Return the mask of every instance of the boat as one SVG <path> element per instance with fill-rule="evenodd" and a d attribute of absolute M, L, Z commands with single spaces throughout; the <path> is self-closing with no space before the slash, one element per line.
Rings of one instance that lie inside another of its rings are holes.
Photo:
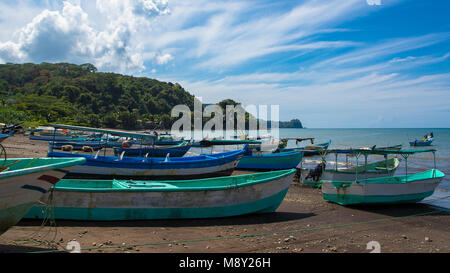
<path fill-rule="evenodd" d="M 201 147 L 208 147 L 216 145 L 236 145 L 255 144 L 261 144 L 261 140 L 256 140 L 236 139 L 213 139 L 209 140 L 207 139 L 203 139 L 194 146 Z"/>
<path fill-rule="evenodd" d="M 429 134 L 425 135 L 423 139 L 421 140 L 417 140 L 409 142 L 410 144 L 410 146 L 430 146 L 432 143 L 434 139 L 434 136 L 432 132 Z"/>
<path fill-rule="evenodd" d="M 318 164 L 314 170 L 311 170 L 300 168 L 301 172 L 301 176 L 300 177 L 303 184 L 317 188 L 321 187 L 321 180 L 342 181 L 353 181 L 356 179 L 363 179 L 389 176 L 393 176 L 399 166 L 399 161 L 396 157 L 388 159 L 387 154 L 380 154 L 386 157 L 382 160 L 376 161 L 368 164 L 368 155 L 381 155 L 377 152 L 387 151 L 383 149 L 367 149 L 363 148 L 361 149 L 342 149 L 328 150 L 327 154 L 323 156 L 322 162 Z M 334 168 L 326 168 L 326 156 L 331 153 L 335 154 L 335 161 Z M 338 154 L 342 154 L 346 155 L 346 167 L 338 167 Z M 348 161 L 348 157 L 356 157 L 356 165 L 349 166 Z M 358 159 L 361 155 L 364 156 L 364 164 L 359 164 Z M 399 150 L 390 150 L 394 152 Z"/>
<path fill-rule="evenodd" d="M 84 146 L 85 147 L 89 147 L 93 149 L 95 152 L 95 150 L 99 150 L 105 147 L 106 147 L 106 142 L 100 141 L 101 142 L 89 141 L 63 141 L 59 142 L 55 141 L 54 143 L 53 141 L 49 143 L 49 146 L 54 149 L 62 149 L 63 146 L 71 146 L 75 150 L 82 150 Z"/>
<path fill-rule="evenodd" d="M 398 150 L 402 149 L 402 144 L 398 144 L 398 145 L 389 146 L 385 146 L 379 147 L 375 145 L 371 147 L 366 147 L 361 149 L 372 150 Z"/>
<path fill-rule="evenodd" d="M 85 163 L 85 158 L 11 158 L 3 160 L 3 164 L 0 168 L 0 235 L 13 226 L 18 223 L 23 217 L 48 190 L 53 186 L 68 172 L 71 167 Z"/>
<path fill-rule="evenodd" d="M 9 137 L 13 136 L 14 134 L 14 132 L 7 134 L 0 134 L 0 143 L 7 139 Z"/>
<path fill-rule="evenodd" d="M 322 195 L 325 200 L 343 205 L 370 204 L 411 203 L 418 202 L 432 195 L 438 185 L 444 177 L 444 173 L 436 169 L 436 161 L 435 161 L 434 168 L 426 171 L 414 174 L 408 174 L 407 160 L 409 156 L 417 153 L 432 152 L 435 160 L 435 155 L 436 150 L 432 149 L 430 150 L 393 150 L 377 151 L 380 153 L 401 155 L 405 158 L 406 170 L 405 175 L 397 176 L 388 176 L 364 179 L 357 178 L 353 181 L 344 181 L 322 180 Z"/>
<path fill-rule="evenodd" d="M 125 156 L 138 156 L 159 157 L 165 157 L 168 155 L 171 157 L 181 157 L 185 155 L 191 147 L 191 143 L 184 141 L 186 142 L 181 143 L 177 145 L 167 146 L 156 146 L 152 147 L 132 148 L 120 148 L 118 147 L 114 148 L 114 153 L 116 156 L 124 153 Z"/>
<path fill-rule="evenodd" d="M 256 152 L 250 149 L 245 148 L 245 152 L 243 156 L 240 160 L 236 168 L 236 169 L 255 170 L 276 170 L 289 169 L 296 168 L 302 160 L 303 153 L 298 151 L 283 152 L 277 153 L 264 153 Z"/>
<path fill-rule="evenodd" d="M 55 219 L 95 221 L 142 220 L 198 218 L 211 218 L 226 217 L 257 213 L 270 213 L 275 212 L 283 200 L 293 179 L 295 169 L 206 179 L 175 181 L 145 181 L 123 180 L 75 180 L 65 179 L 60 181 L 53 189 L 53 210 Z M 26 218 L 44 218 L 41 205 L 36 205 L 27 213 Z"/>
<path fill-rule="evenodd" d="M 207 155 L 203 155 L 188 157 L 171 157 L 161 158 L 139 157 L 107 156 L 96 154 L 83 154 L 63 152 L 48 151 L 48 157 L 73 157 L 78 156 L 86 159 L 86 163 L 75 167 L 68 173 L 66 178 L 114 178 L 163 180 L 168 179 L 193 179 L 231 175 L 244 152 L 243 150 L 234 151 Z"/>
<path fill-rule="evenodd" d="M 65 178 L 93 178 L 110 179 L 114 178 L 133 179 L 143 179 L 162 180 L 171 179 L 175 180 L 182 179 L 195 179 L 231 175 L 244 152 L 243 150 L 234 151 L 214 154 L 188 157 L 170 157 L 169 155 L 164 158 L 148 157 L 126 157 L 123 153 L 118 156 L 108 156 L 105 149 L 102 156 L 98 150 L 96 154 L 85 154 L 65 152 L 57 152 L 50 148 L 48 153 L 48 157 L 72 157 L 76 156 L 86 158 L 86 163 L 82 165 L 74 167 Z M 147 139 L 151 142 L 156 139 L 156 136 L 140 133 L 85 127 L 68 125 L 54 124 L 53 128 L 61 128 L 85 131 L 97 132 L 101 132 L 108 135 L 113 134 L 142 140 Z"/>
<path fill-rule="evenodd" d="M 434 139 L 432 138 L 425 140 L 417 140 L 409 142 L 410 144 L 410 146 L 430 146 L 432 143 Z"/>
<path fill-rule="evenodd" d="M 331 143 L 331 139 L 327 142 L 318 144 L 310 145 L 308 145 L 304 147 L 286 148 L 286 147 L 280 149 L 281 152 L 296 151 L 301 151 L 303 152 L 303 156 L 310 156 L 323 154 L 328 148 Z M 312 138 L 305 138 L 301 140 L 305 140 L 310 139 Z M 295 139 L 299 140 L 299 137 Z M 283 145 L 286 146 L 286 144 Z"/>

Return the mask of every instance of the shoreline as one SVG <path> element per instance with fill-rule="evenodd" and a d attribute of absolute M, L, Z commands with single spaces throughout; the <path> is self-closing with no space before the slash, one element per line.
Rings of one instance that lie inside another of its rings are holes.
<path fill-rule="evenodd" d="M 450 253 L 450 212 L 423 203 L 387 206 L 345 207 L 327 202 L 321 197 L 321 190 L 307 187 L 293 182 L 282 204 L 275 213 L 246 215 L 226 218 L 202 219 L 95 222 L 71 221 L 56 220 L 56 228 L 49 226 L 41 227 L 42 221 L 25 219 L 0 236 L 0 253 L 15 253 L 48 251 L 55 248 L 61 250 L 65 249 L 68 243 L 73 240 L 79 242 L 83 253 L 206 253 L 370 253 L 367 244 L 372 241 L 380 242 L 381 252 L 408 253 Z M 48 142 L 32 141 L 22 135 L 16 135 L 5 140 L 2 144 L 6 147 L 8 157 L 45 157 L 48 149 Z M 235 170 L 234 175 L 242 173 Z M 52 240 L 52 244 L 45 243 Z"/>

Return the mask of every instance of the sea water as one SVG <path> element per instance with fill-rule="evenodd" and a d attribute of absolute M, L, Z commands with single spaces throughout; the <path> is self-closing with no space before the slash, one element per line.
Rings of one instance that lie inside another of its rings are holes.
<path fill-rule="evenodd" d="M 433 149 L 437 150 L 435 154 L 436 158 L 436 168 L 446 174 L 444 178 L 437 188 L 433 196 L 429 197 L 422 201 L 429 204 L 450 209 L 450 129 L 432 128 L 419 129 L 415 128 L 397 128 L 395 129 L 388 128 L 384 129 L 279 129 L 279 138 L 305 138 L 310 137 L 314 138 L 314 144 L 324 143 L 332 140 L 329 149 L 373 147 L 375 145 L 379 147 L 391 146 L 395 145 L 402 144 L 402 149 Z M 407 160 L 408 168 L 406 169 L 406 160 L 401 156 L 397 156 L 401 163 L 395 175 L 403 175 L 407 172 L 409 174 L 420 172 L 434 167 L 434 158 L 432 152 L 413 154 Z M 423 147 L 411 147 L 409 142 L 422 139 L 431 132 L 434 134 L 434 140 L 431 146 Z M 191 148 L 190 153 L 196 153 L 220 152 L 226 150 L 235 149 L 239 146 L 232 145 L 228 147 L 200 148 Z M 303 166 L 312 168 L 320 162 L 321 156 L 313 156 L 311 157 L 304 157 Z M 309 140 L 297 144 L 294 139 L 288 143 L 288 147 L 305 146 L 311 144 Z M 334 164 L 335 159 L 334 155 L 329 154 L 326 159 L 328 164 Z M 339 156 L 337 161 L 341 164 L 347 160 L 344 156 Z M 368 159 L 369 163 L 373 161 L 377 161 L 382 159 L 373 156 Z M 359 164 L 364 164 L 364 157 L 361 157 Z M 355 164 L 355 158 L 349 160 L 349 162 Z"/>

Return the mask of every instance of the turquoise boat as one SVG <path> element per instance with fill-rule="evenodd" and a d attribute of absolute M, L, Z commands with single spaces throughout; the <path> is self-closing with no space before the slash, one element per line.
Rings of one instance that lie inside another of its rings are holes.
<path fill-rule="evenodd" d="M 122 180 L 74 180 L 64 179 L 53 187 L 53 206 L 55 219 L 95 221 L 138 220 L 227 217 L 255 213 L 268 213 L 275 212 L 283 200 L 293 179 L 296 169 L 206 179 L 175 181 L 144 181 Z M 41 205 L 35 205 L 24 218 L 44 218 Z"/>
<path fill-rule="evenodd" d="M 0 235 L 13 226 L 18 223 L 23 217 L 48 190 L 58 182 L 75 165 L 83 164 L 86 160 L 83 158 L 10 158 L 2 161 L 2 165 L 0 165 Z"/>
<path fill-rule="evenodd" d="M 247 170 L 276 170 L 289 169 L 296 168 L 302 160 L 303 156 L 302 152 L 295 151 L 265 154 L 258 152 L 253 151 L 247 148 L 246 151 L 236 167 L 236 169 Z"/>
<path fill-rule="evenodd" d="M 412 203 L 418 202 L 430 196 L 434 193 L 435 189 L 445 176 L 444 173 L 436 169 L 435 150 L 384 150 L 382 151 L 366 151 L 366 153 L 373 153 L 386 155 L 391 154 L 401 155 L 405 158 L 406 170 L 405 175 L 399 176 L 388 176 L 364 179 L 356 179 L 352 181 L 326 180 L 321 180 L 322 184 L 322 195 L 325 200 L 343 205 L 370 204 Z M 412 174 L 408 174 L 408 169 L 407 165 L 408 157 L 416 153 L 422 153 L 424 152 L 432 152 L 434 159 L 434 168 L 420 173 Z M 362 149 L 359 153 L 365 153 Z"/>

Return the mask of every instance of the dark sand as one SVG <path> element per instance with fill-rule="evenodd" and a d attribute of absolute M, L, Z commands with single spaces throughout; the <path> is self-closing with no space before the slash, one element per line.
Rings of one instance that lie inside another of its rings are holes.
<path fill-rule="evenodd" d="M 30 252 L 56 249 L 63 250 L 71 240 L 76 240 L 84 253 L 111 252 L 152 253 L 312 253 L 333 252 L 368 253 L 367 244 L 373 240 L 379 243 L 381 252 L 420 253 L 439 252 L 450 253 L 450 216 L 448 212 L 423 204 L 362 207 L 345 207 L 324 201 L 320 189 L 313 189 L 294 182 L 282 204 L 275 213 L 253 215 L 216 219 L 135 221 L 107 222 L 56 221 L 56 227 L 46 226 L 41 228 L 42 220 L 23 220 L 0 236 L 0 252 Z M 3 142 L 9 157 L 31 157 L 46 156 L 48 142 L 30 141 L 22 135 L 17 135 Z"/>

